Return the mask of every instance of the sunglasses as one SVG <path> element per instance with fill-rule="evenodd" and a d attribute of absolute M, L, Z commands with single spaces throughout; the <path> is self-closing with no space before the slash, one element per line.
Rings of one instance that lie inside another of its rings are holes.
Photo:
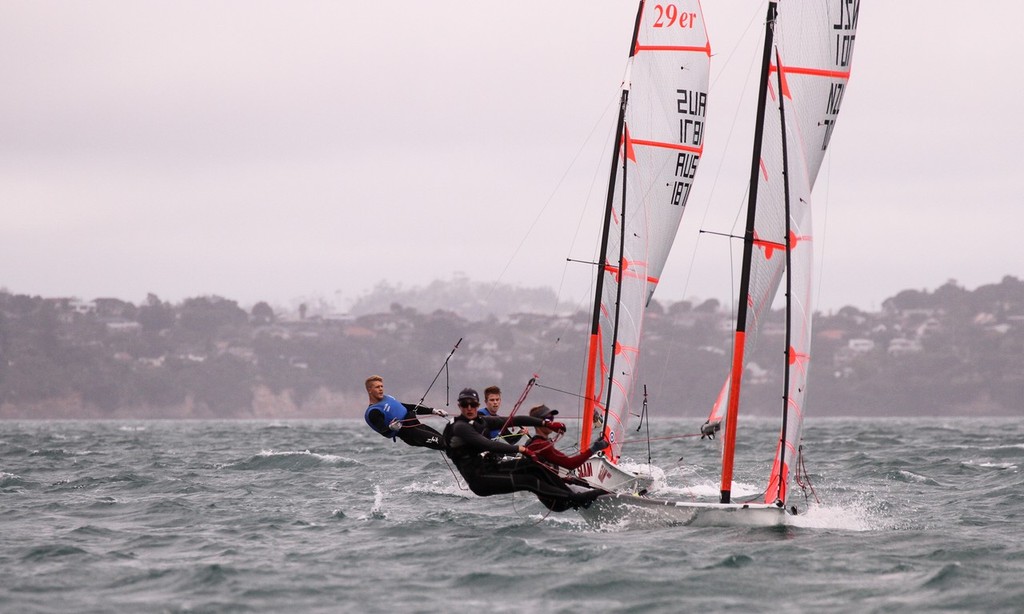
<path fill-rule="evenodd" d="M 459 407 L 462 408 L 474 407 L 475 408 L 479 407 L 479 402 L 465 401 L 459 401 L 458 404 Z"/>

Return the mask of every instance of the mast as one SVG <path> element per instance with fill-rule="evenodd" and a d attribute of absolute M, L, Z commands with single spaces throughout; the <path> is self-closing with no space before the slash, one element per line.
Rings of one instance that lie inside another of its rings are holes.
<path fill-rule="evenodd" d="M 785 473 L 786 469 L 786 449 L 789 396 L 792 358 L 792 311 L 793 303 L 792 270 L 792 242 L 789 238 L 792 232 L 792 222 L 790 198 L 788 141 L 786 137 L 785 96 L 781 95 L 783 88 L 783 73 L 780 55 L 776 50 L 776 61 L 779 92 L 779 106 L 782 141 L 783 185 L 786 223 L 785 242 L 786 277 L 785 308 L 785 351 L 782 416 L 778 466 L 779 470 L 777 477 L 779 485 L 777 504 L 783 506 L 786 495 Z"/>
<path fill-rule="evenodd" d="M 733 352 L 724 442 L 720 495 L 720 503 L 730 503 L 740 390 L 744 364 L 745 337 L 750 287 L 750 273 L 754 242 L 754 232 L 758 185 L 764 127 L 764 120 L 775 20 L 777 12 L 775 2 L 770 2 L 767 10 L 765 36 L 758 99 L 754 142 L 752 156 L 741 274 L 738 302 L 736 331 L 734 335 Z"/>
<path fill-rule="evenodd" d="M 602 234 L 595 291 L 587 358 L 586 384 L 579 445 L 581 450 L 590 446 L 595 408 L 598 402 L 596 386 L 599 375 L 601 340 L 600 329 L 601 309 L 606 265 L 605 260 L 609 241 L 615 197 L 615 183 L 620 152 L 624 147 L 625 114 L 628 103 L 629 92 L 628 69 L 627 78 L 623 84 L 613 146 L 609 180 Z M 631 60 L 635 53 L 637 41 L 645 0 L 639 0 L 637 12 L 628 56 Z M 613 351 L 608 373 L 608 392 L 605 403 L 603 429 L 607 428 L 614 363 Z M 620 286 L 617 295 L 613 337 L 617 338 Z M 623 260 L 623 242 L 620 238 L 620 247 L 617 268 L 621 275 Z M 624 213 L 626 188 L 625 181 L 625 170 L 623 170 L 623 217 Z M 623 155 L 623 169 L 627 164 Z M 626 228 L 623 222 L 620 227 Z"/>
<path fill-rule="evenodd" d="M 622 189 L 621 193 L 619 251 L 615 270 L 620 281 L 616 286 L 616 293 L 612 342 L 610 346 L 613 350 L 609 356 L 607 384 L 603 418 L 602 419 L 603 431 L 607 436 L 608 430 L 608 421 L 614 383 L 615 355 L 614 348 L 618 347 L 619 320 L 621 314 L 622 282 L 624 271 L 624 252 L 625 248 L 627 191 L 627 156 L 622 154 Z M 622 110 L 623 114 L 628 103 L 628 90 L 623 90 Z M 617 462 L 612 448 L 609 448 L 609 459 L 613 462 Z M 622 148 L 625 155 L 626 143 L 622 143 Z M 624 119 L 621 125 L 624 127 Z M 613 188 L 608 191 L 612 192 Z"/>
<path fill-rule="evenodd" d="M 600 331 L 600 322 L 602 298 L 606 265 L 603 261 L 606 253 L 611 229 L 611 222 L 615 196 L 615 180 L 624 125 L 625 112 L 628 101 L 628 89 L 624 88 L 620 98 L 620 106 L 615 136 L 608 192 L 599 254 L 603 262 L 598 262 L 598 270 L 596 282 L 587 360 L 587 376 L 580 439 L 580 449 L 586 449 L 590 444 L 590 438 L 597 399 L 596 385 L 600 360 L 598 353 L 601 346 Z M 621 271 L 621 247 L 618 266 Z M 607 425 L 607 407 L 606 405 L 604 419 Z M 614 361 L 614 354 L 610 360 Z"/>

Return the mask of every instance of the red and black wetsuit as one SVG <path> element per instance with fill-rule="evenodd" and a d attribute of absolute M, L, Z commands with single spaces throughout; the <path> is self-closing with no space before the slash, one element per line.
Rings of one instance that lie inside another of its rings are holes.
<path fill-rule="evenodd" d="M 506 418 L 490 416 L 477 418 L 471 421 L 459 415 L 445 430 L 446 451 L 467 483 L 471 491 L 480 496 L 506 494 L 523 490 L 533 492 L 541 502 L 554 511 L 564 511 L 570 508 L 588 504 L 594 498 L 590 493 L 580 494 L 573 491 L 552 471 L 526 458 L 504 461 L 495 460 L 498 455 L 518 453 L 518 447 L 487 438 L 485 434 L 488 430 L 501 427 Z M 528 416 L 516 416 L 511 419 L 514 426 L 539 426 L 544 423 L 541 419 Z"/>
<path fill-rule="evenodd" d="M 557 449 L 552 441 L 546 438 L 536 436 L 530 438 L 526 445 L 526 447 L 535 453 L 539 460 L 554 468 L 563 468 L 570 471 L 578 468 L 595 453 L 589 449 L 573 456 L 568 456 Z"/>

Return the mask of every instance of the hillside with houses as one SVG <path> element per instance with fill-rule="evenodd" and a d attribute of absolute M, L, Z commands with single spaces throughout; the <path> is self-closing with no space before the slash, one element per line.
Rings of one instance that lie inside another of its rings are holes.
<path fill-rule="evenodd" d="M 371 373 L 385 376 L 390 394 L 416 402 L 440 371 L 427 402 L 441 406 L 460 387 L 499 384 L 512 402 L 534 374 L 540 377 L 529 399 L 576 411 L 590 314 L 559 307 L 551 291 L 506 289 L 479 295 L 434 284 L 428 286 L 433 300 L 383 286 L 349 314 L 314 312 L 302 305 L 295 313 L 278 313 L 264 301 L 245 309 L 230 299 L 212 296 L 194 297 L 172 305 L 151 294 L 139 305 L 115 298 L 48 298 L 0 292 L 0 418 L 358 418 L 366 404 L 362 381 Z M 898 416 L 924 415 L 1021 416 L 1024 391 L 1024 282 L 1007 276 L 999 283 L 968 290 L 951 281 L 935 290 L 906 290 L 886 300 L 878 313 L 849 307 L 816 316 L 809 397 L 813 415 Z M 653 416 L 705 416 L 721 386 L 730 361 L 731 317 L 716 301 L 652 303 L 644 334 L 641 386 Z M 769 313 L 746 376 L 751 414 L 773 415 L 780 410 L 780 371 L 776 369 L 785 334 L 781 313 Z M 461 297 L 454 310 L 429 306 L 446 295 Z"/>

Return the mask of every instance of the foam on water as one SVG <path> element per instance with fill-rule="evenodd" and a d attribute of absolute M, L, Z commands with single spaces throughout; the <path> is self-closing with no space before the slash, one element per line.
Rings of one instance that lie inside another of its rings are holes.
<path fill-rule="evenodd" d="M 373 486 L 373 501 L 370 510 L 364 515 L 357 516 L 357 520 L 384 519 L 387 517 L 384 510 L 385 495 L 380 485 L 375 483 Z"/>
<path fill-rule="evenodd" d="M 967 461 L 967 464 L 983 468 L 987 468 L 1005 470 L 1017 470 L 1019 466 L 1015 463 L 1007 462 L 975 461 Z"/>
<path fill-rule="evenodd" d="M 786 516 L 786 523 L 791 526 L 812 529 L 827 529 L 849 531 L 862 531 L 881 530 L 887 528 L 864 507 L 856 506 L 826 505 L 813 505 L 796 515 Z"/>
<path fill-rule="evenodd" d="M 308 456 L 321 461 L 332 464 L 354 462 L 353 459 L 337 455 L 316 453 L 307 449 L 299 451 L 285 451 L 279 452 L 272 450 L 261 450 L 258 456 L 269 457 L 280 457 L 303 456 Z"/>
<path fill-rule="evenodd" d="M 647 489 L 650 491 L 655 491 L 666 483 L 666 472 L 659 466 L 650 464 L 635 462 L 629 459 L 625 459 L 620 460 L 619 466 L 626 471 L 643 476 L 649 476 L 652 480 L 652 485 Z"/>
<path fill-rule="evenodd" d="M 427 482 L 417 480 L 412 482 L 407 485 L 397 485 L 401 491 L 414 494 L 429 494 L 465 498 L 472 498 L 476 496 L 460 482 L 457 483 L 453 480 L 435 480 Z"/>
<path fill-rule="evenodd" d="M 902 469 L 892 473 L 893 478 L 898 480 L 915 483 L 934 485 L 938 484 L 933 478 L 910 471 Z"/>
<path fill-rule="evenodd" d="M 668 499 L 681 498 L 700 500 L 714 500 L 719 498 L 721 491 L 719 482 L 706 478 L 702 478 L 685 485 L 674 485 L 664 484 L 657 490 L 652 489 L 650 494 L 655 497 Z M 732 497 L 737 500 L 744 500 L 764 492 L 753 484 L 733 481 Z"/>
<path fill-rule="evenodd" d="M 359 461 L 339 455 L 315 453 L 309 450 L 279 451 L 265 449 L 248 459 L 232 462 L 222 466 L 227 469 L 244 470 L 260 470 L 276 468 L 281 469 L 298 469 L 307 468 L 319 465 L 340 466 L 360 465 Z"/>
<path fill-rule="evenodd" d="M 479 498 L 461 487 L 437 453 L 390 442 L 355 420 L 292 422 L 5 422 L 0 450 L 0 516 L 4 521 L 0 552 L 0 610 L 16 612 L 199 611 L 448 611 L 479 607 L 494 611 L 761 611 L 770 603 L 791 611 L 948 611 L 1015 612 L 1024 601 L 1024 539 L 1017 526 L 1024 497 L 1024 424 L 1020 422 L 893 421 L 885 430 L 899 436 L 878 436 L 878 420 L 809 422 L 804 430 L 809 469 L 820 503 L 795 497 L 799 513 L 780 527 L 704 526 L 632 512 L 595 527 L 577 512 L 549 513 L 530 492 Z M 655 498 L 712 500 L 718 496 L 718 455 L 706 445 L 652 441 Z M 772 450 L 744 450 L 737 457 L 734 499 L 758 498 Z M 749 422 L 748 440 L 774 441 L 776 428 Z M 628 468 L 647 471 L 647 465 L 628 461 Z"/>

